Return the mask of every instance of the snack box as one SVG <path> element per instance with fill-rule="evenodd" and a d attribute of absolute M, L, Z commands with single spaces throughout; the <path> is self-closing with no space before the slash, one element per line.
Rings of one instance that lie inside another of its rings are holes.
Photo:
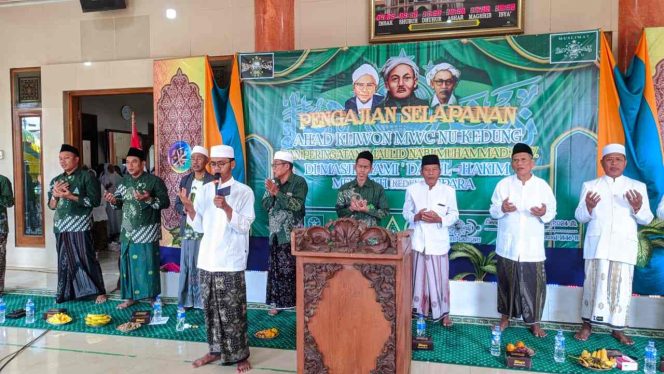
<path fill-rule="evenodd" d="M 616 364 L 617 362 L 616 368 L 617 368 L 623 371 L 634 371 L 638 370 L 638 362 L 637 362 L 628 356 L 622 355 L 623 356 L 616 357 Z"/>

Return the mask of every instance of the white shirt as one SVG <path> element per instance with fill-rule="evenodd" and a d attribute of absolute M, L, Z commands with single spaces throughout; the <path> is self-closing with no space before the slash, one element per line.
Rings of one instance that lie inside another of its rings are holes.
<path fill-rule="evenodd" d="M 413 230 L 412 243 L 413 250 L 429 255 L 444 255 L 448 253 L 450 248 L 449 227 L 455 223 L 459 217 L 457 206 L 455 190 L 451 187 L 438 182 L 431 190 L 424 180 L 407 187 L 403 210 L 403 216 Z M 423 208 L 437 213 L 442 219 L 442 223 L 431 223 L 420 221 L 414 222 L 415 215 Z"/>
<path fill-rule="evenodd" d="M 457 100 L 455 96 L 455 95 L 452 94 L 449 99 L 447 103 L 443 105 L 455 105 L 457 104 Z M 433 97 L 430 107 L 434 107 L 437 105 L 441 104 L 437 96 L 434 93 Z"/>
<path fill-rule="evenodd" d="M 498 223 L 498 229 L 496 241 L 496 253 L 500 256 L 514 261 L 525 262 L 543 262 L 546 258 L 544 245 L 545 235 L 545 229 L 544 224 L 550 222 L 555 217 L 557 206 L 555 197 L 549 185 L 542 179 L 534 175 L 524 183 L 515 175 L 504 178 L 497 184 L 491 199 L 490 214 Z M 516 208 L 516 212 L 506 213 L 502 211 L 502 203 L 507 198 Z M 546 205 L 546 213 L 541 217 L 534 216 L 529 210 L 534 207 L 541 207 L 542 203 Z"/>
<path fill-rule="evenodd" d="M 657 217 L 661 219 L 664 219 L 664 196 L 663 196 L 658 205 L 658 207 L 656 213 Z"/>
<path fill-rule="evenodd" d="M 631 264 L 636 264 L 638 248 L 637 224 L 646 225 L 652 221 L 653 215 L 649 207 L 649 201 L 645 184 L 624 176 L 620 176 L 614 179 L 608 176 L 604 176 L 584 183 L 582 189 L 579 203 L 575 212 L 575 218 L 582 223 L 588 223 L 583 249 L 584 253 L 584 259 L 603 259 Z M 643 197 L 642 205 L 639 211 L 635 215 L 624 194 L 631 189 L 638 191 Z M 600 195 L 600 200 L 590 215 L 585 202 L 586 194 L 590 191 Z"/>
<path fill-rule="evenodd" d="M 218 186 L 220 187 L 232 186 L 230 195 L 226 196 L 226 200 L 233 210 L 230 223 L 224 210 L 215 206 L 213 202 L 218 185 L 212 182 L 204 185 L 197 195 L 193 203 L 196 214 L 193 220 L 187 215 L 187 222 L 195 231 L 203 233 L 200 246 L 197 267 L 210 272 L 227 272 L 242 271 L 246 269 L 249 247 L 249 233 L 251 225 L 255 218 L 254 209 L 254 195 L 252 190 L 247 186 L 232 179 Z"/>
<path fill-rule="evenodd" d="M 370 109 L 372 108 L 373 96 L 372 94 L 372 98 L 371 98 L 365 103 L 363 103 L 360 99 L 356 97 L 356 102 L 357 108 L 358 110 L 365 109 Z"/>

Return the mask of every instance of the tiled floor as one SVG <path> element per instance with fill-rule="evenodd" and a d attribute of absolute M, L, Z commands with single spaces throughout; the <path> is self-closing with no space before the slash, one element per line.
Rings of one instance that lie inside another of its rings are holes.
<path fill-rule="evenodd" d="M 211 365 L 196 369 L 191 368 L 191 362 L 206 353 L 207 344 L 165 340 L 54 331 L 50 331 L 37 340 L 2 368 L 9 361 L 7 355 L 17 351 L 26 344 L 39 337 L 45 331 L 19 328 L 0 328 L 0 372 L 23 374 L 64 373 L 69 374 L 120 373 L 124 374 L 133 373 L 234 373 L 236 368 Z M 256 348 L 251 348 L 252 373 L 296 373 L 296 360 L 295 351 Z M 19 289 L 40 289 L 54 291 L 57 278 L 56 273 L 19 270 L 6 271 L 6 290 L 10 292 Z M 418 374 L 483 374 L 514 373 L 514 371 L 421 362 L 412 362 L 411 373 Z M 107 290 L 113 290 L 117 281 L 117 253 L 103 252 L 101 262 Z"/>

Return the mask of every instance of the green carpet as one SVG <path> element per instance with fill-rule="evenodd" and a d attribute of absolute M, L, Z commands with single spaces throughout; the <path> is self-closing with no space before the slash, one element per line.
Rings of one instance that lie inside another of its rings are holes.
<path fill-rule="evenodd" d="M 198 326 L 178 333 L 175 329 L 176 304 L 171 303 L 163 304 L 163 315 L 171 317 L 166 325 L 145 326 L 128 333 L 117 331 L 114 326 L 128 321 L 132 312 L 136 310 L 150 310 L 150 304 L 140 303 L 125 310 L 114 309 L 119 302 L 113 299 L 102 305 L 96 305 L 91 301 L 76 301 L 56 304 L 51 295 L 31 295 L 35 304 L 38 317 L 45 311 L 56 306 L 67 308 L 74 321 L 66 325 L 53 326 L 38 318 L 34 324 L 26 325 L 23 319 L 7 319 L 3 326 L 104 334 L 200 342 L 206 342 L 203 314 L 198 310 L 187 311 L 187 323 Z M 579 366 L 571 359 L 564 363 L 558 364 L 553 361 L 554 331 L 562 328 L 565 332 L 568 354 L 578 355 L 583 349 L 616 348 L 639 360 L 640 370 L 643 363 L 643 353 L 648 340 L 655 340 L 659 351 L 664 353 L 664 332 L 652 330 L 632 330 L 626 331 L 635 339 L 635 345 L 630 347 L 620 346 L 605 330 L 592 335 L 588 342 L 579 342 L 573 339 L 573 332 L 579 325 L 546 323 L 543 327 L 550 333 L 545 339 L 534 338 L 521 323 L 503 332 L 503 345 L 521 340 L 537 352 L 533 360 L 533 371 L 556 373 L 586 373 L 590 371 Z M 434 351 L 414 351 L 413 360 L 497 368 L 504 368 L 504 358 L 491 356 L 488 352 L 491 333 L 490 327 L 496 320 L 484 318 L 454 317 L 454 327 L 447 329 L 437 324 L 428 323 L 427 333 L 433 337 Z M 248 312 L 250 346 L 258 347 L 295 350 L 296 316 L 292 311 L 283 312 L 275 316 L 269 316 L 265 307 L 259 304 L 250 304 Z M 113 316 L 113 323 L 103 327 L 87 327 L 83 320 L 87 313 L 105 313 Z M 8 311 L 24 307 L 28 295 L 13 293 L 4 296 Z M 253 335 L 258 330 L 277 326 L 281 334 L 273 340 L 256 339 Z"/>

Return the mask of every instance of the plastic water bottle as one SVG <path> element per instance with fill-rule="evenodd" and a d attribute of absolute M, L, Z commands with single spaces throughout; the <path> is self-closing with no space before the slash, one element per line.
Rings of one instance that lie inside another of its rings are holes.
<path fill-rule="evenodd" d="M 6 319 L 6 305 L 3 299 L 4 298 L 0 298 L 0 323 L 4 323 Z"/>
<path fill-rule="evenodd" d="M 501 335 L 502 333 L 499 325 L 496 325 L 492 331 L 491 344 L 490 348 L 490 352 L 492 356 L 500 356 L 501 350 Z"/>
<path fill-rule="evenodd" d="M 162 315 L 162 303 L 160 297 L 161 296 L 157 296 L 153 305 L 153 321 L 157 322 L 161 321 Z"/>
<path fill-rule="evenodd" d="M 649 341 L 645 349 L 644 363 L 644 367 L 643 372 L 647 374 L 656 374 L 656 366 L 657 350 L 655 346 L 655 341 Z"/>
<path fill-rule="evenodd" d="M 27 324 L 31 324 L 35 322 L 35 306 L 31 298 L 28 298 L 25 308 L 26 313 L 25 318 L 25 323 Z"/>
<path fill-rule="evenodd" d="M 561 363 L 565 362 L 566 347 L 565 338 L 562 330 L 558 330 L 557 334 L 555 338 L 554 355 L 554 362 Z"/>
<path fill-rule="evenodd" d="M 178 307 L 177 314 L 177 318 L 176 331 L 180 332 L 185 330 L 185 309 L 181 305 L 179 306 Z"/>
<path fill-rule="evenodd" d="M 417 321 L 416 326 L 416 336 L 418 337 L 422 337 L 426 336 L 426 322 L 423 315 L 420 314 Z"/>

